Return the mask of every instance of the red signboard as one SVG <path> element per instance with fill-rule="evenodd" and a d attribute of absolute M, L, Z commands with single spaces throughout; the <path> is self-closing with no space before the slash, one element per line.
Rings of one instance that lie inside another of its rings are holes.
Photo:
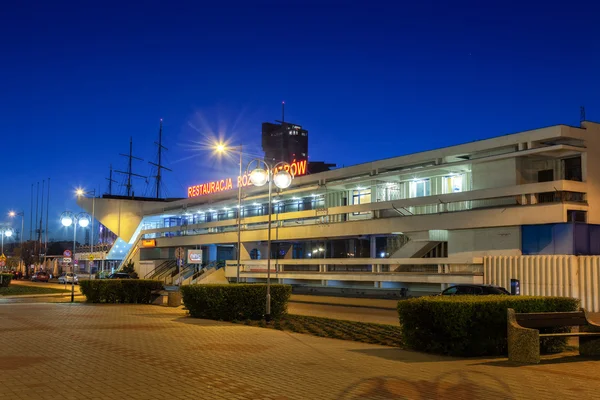
<path fill-rule="evenodd" d="M 188 198 L 197 197 L 226 191 L 236 188 L 250 186 L 252 185 L 248 176 L 245 174 L 242 176 L 238 176 L 234 186 L 234 178 L 229 178 L 188 187 Z M 290 164 L 277 169 L 284 169 L 288 171 L 294 176 L 301 176 L 307 174 L 307 160 L 297 161 L 295 160 Z"/>

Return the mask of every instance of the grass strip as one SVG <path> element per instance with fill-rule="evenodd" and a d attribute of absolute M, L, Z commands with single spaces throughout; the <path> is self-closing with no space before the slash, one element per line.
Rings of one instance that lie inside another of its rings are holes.
<path fill-rule="evenodd" d="M 9 296 L 32 295 L 49 294 L 66 293 L 71 291 L 69 290 L 59 289 L 43 287 L 33 286 L 12 285 L 8 287 L 4 287 L 0 288 L 0 296 Z"/>
<path fill-rule="evenodd" d="M 244 324 L 250 326 L 307 334 L 315 336 L 373 344 L 377 344 L 398 347 L 402 347 L 400 331 L 400 327 L 390 325 L 331 319 L 328 318 L 288 314 L 279 319 L 273 321 L 268 325 L 263 321 L 232 321 L 236 323 Z"/>

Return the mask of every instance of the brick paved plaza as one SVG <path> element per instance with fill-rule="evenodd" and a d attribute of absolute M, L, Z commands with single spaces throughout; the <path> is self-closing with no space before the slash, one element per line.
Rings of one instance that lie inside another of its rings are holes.
<path fill-rule="evenodd" d="M 546 357 L 542 365 L 516 367 L 502 358 L 465 360 L 432 356 L 385 347 L 190 318 L 182 310 L 156 306 L 41 303 L 0 303 L 0 399 L 334 399 L 592 399 L 600 399 L 600 362 L 562 354 L 560 359 Z"/>

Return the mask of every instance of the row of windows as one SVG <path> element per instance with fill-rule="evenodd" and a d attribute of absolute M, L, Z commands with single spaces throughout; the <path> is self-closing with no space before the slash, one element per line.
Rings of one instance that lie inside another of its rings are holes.
<path fill-rule="evenodd" d="M 237 208 L 228 208 L 185 216 L 164 218 L 163 223 L 163 227 L 171 227 L 195 224 L 232 219 L 238 218 L 238 212 Z M 272 213 L 275 214 L 318 209 L 325 207 L 323 196 L 301 199 L 294 199 L 273 203 L 272 208 Z M 263 216 L 268 214 L 268 208 L 267 204 L 259 204 L 242 207 L 241 217 L 244 218 L 258 216 Z M 152 229 L 151 225 L 147 225 L 143 229 Z"/>
<path fill-rule="evenodd" d="M 164 218 L 163 227 L 170 227 L 197 224 L 238 218 L 238 208 L 227 208 L 199 213 L 186 216 Z M 319 196 L 274 202 L 272 209 L 273 214 L 312 210 L 325 208 L 324 196 Z M 431 196 L 431 179 L 426 179 L 409 181 L 409 198 Z M 464 175 L 443 176 L 442 185 L 443 193 L 463 192 Z M 266 204 L 255 204 L 242 207 L 241 218 L 268 215 L 268 208 Z M 372 203 L 372 189 L 357 189 L 352 191 L 352 205 Z M 392 192 L 399 192 L 399 186 L 393 185 L 385 188 L 386 192 L 383 199 L 377 201 L 399 199 L 400 195 L 392 196 Z M 144 229 L 160 228 L 159 226 L 144 225 Z"/>
<path fill-rule="evenodd" d="M 431 196 L 431 180 L 429 179 L 409 181 L 409 198 Z M 449 176 L 443 177 L 442 182 L 442 188 L 443 194 L 451 193 L 462 192 L 464 188 L 464 175 L 453 175 Z M 369 203 L 372 201 L 370 189 L 357 189 L 352 191 L 352 205 Z M 393 200 L 393 197 L 399 198 L 399 196 L 394 196 L 390 193 L 385 193 L 385 200 Z M 399 191 L 399 186 L 390 187 L 384 188 L 388 191 Z"/>

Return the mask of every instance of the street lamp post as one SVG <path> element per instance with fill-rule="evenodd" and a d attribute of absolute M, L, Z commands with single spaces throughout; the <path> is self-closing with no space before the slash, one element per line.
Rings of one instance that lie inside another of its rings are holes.
<path fill-rule="evenodd" d="M 271 318 L 271 296 L 270 292 L 271 252 L 271 234 L 272 212 L 272 182 L 280 189 L 284 189 L 290 186 L 294 177 L 289 164 L 285 162 L 276 163 L 272 168 L 268 163 L 261 159 L 254 159 L 248 165 L 246 171 L 253 185 L 258 186 L 263 186 L 268 183 L 268 224 L 267 247 L 267 283 L 266 306 L 265 319 L 268 324 Z M 256 167 L 252 169 L 250 168 L 253 163 L 256 163 Z"/>
<path fill-rule="evenodd" d="M 94 188 L 90 191 L 85 191 L 84 189 L 78 188 L 76 191 L 76 195 L 79 197 L 88 195 L 92 195 L 92 208 L 91 229 L 90 249 L 90 253 L 93 257 L 94 241 L 94 230 L 95 208 L 95 202 L 96 192 Z M 90 276 L 91 278 L 91 266 L 89 269 Z"/>
<path fill-rule="evenodd" d="M 241 217 L 242 209 L 241 205 L 242 195 L 242 172 L 243 154 L 243 150 L 242 145 L 229 147 L 221 143 L 216 146 L 215 148 L 217 152 L 222 153 L 229 151 L 233 151 L 239 153 L 239 167 L 238 190 L 238 196 L 237 229 L 237 248 L 236 255 L 237 259 L 236 278 L 236 283 L 240 283 L 240 270 L 241 248 Z"/>
<path fill-rule="evenodd" d="M 90 222 L 90 218 L 88 214 L 83 212 L 78 214 L 77 215 L 69 211 L 64 211 L 61 215 L 60 219 L 63 226 L 68 227 L 72 225 L 74 230 L 73 241 L 72 259 L 71 261 L 73 273 L 72 280 L 71 302 L 74 303 L 74 294 L 75 272 L 75 258 L 76 236 L 77 225 L 83 228 L 87 227 Z"/>
<path fill-rule="evenodd" d="M 13 232 L 11 228 L 7 227 L 3 228 L 0 228 L 0 234 L 2 238 L 1 241 L 1 254 L 4 255 L 4 239 L 5 235 L 7 237 L 13 236 L 12 235 Z"/>
<path fill-rule="evenodd" d="M 20 253 L 21 263 L 24 270 L 23 272 L 26 274 L 26 269 L 24 264 L 23 251 L 23 239 L 24 219 L 24 211 L 18 212 L 18 213 L 14 211 L 10 211 L 9 214 L 10 217 L 13 218 L 16 216 L 20 216 L 21 218 L 21 222 L 20 243 Z"/>

